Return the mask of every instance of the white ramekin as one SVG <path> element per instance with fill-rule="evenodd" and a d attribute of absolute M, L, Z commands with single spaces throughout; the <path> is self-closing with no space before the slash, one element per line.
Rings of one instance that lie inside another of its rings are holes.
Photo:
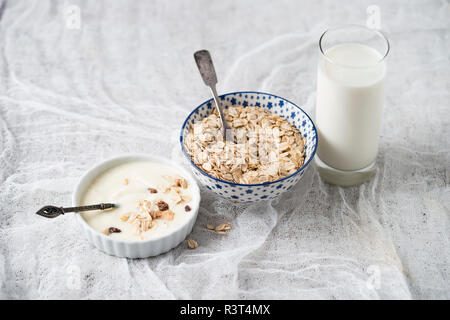
<path fill-rule="evenodd" d="M 114 256 L 132 258 L 144 258 L 157 255 L 164 253 L 177 246 L 183 241 L 191 231 L 196 220 L 198 213 L 200 201 L 200 191 L 196 181 L 190 173 L 172 161 L 168 159 L 150 155 L 140 154 L 134 154 L 120 156 L 104 161 L 96 165 L 84 174 L 78 183 L 73 194 L 72 201 L 73 205 L 77 206 L 81 205 L 81 200 L 87 187 L 101 174 L 108 169 L 123 163 L 139 160 L 147 160 L 171 166 L 176 171 L 186 178 L 192 187 L 193 192 L 193 196 L 191 216 L 180 226 L 170 234 L 148 240 L 136 241 L 117 240 L 95 230 L 84 220 L 80 214 L 77 214 L 77 220 L 82 226 L 86 234 L 89 241 L 102 251 Z"/>

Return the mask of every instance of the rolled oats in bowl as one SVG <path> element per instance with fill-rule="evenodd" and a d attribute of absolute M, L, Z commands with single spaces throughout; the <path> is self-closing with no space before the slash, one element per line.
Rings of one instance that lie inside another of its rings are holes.
<path fill-rule="evenodd" d="M 246 107 L 238 106 L 230 106 L 225 109 L 225 118 L 232 129 L 227 133 L 230 138 L 223 140 L 220 129 L 221 125 L 217 110 L 192 125 L 185 139 L 185 146 L 193 162 L 204 171 L 216 178 L 239 184 L 256 184 L 274 181 L 278 180 L 296 172 L 305 163 L 305 148 L 306 138 L 302 136 L 299 130 L 285 118 L 259 106 Z"/>
<path fill-rule="evenodd" d="M 223 140 L 220 129 L 221 124 L 212 99 L 203 102 L 188 115 L 181 128 L 180 141 L 182 151 L 190 163 L 192 171 L 199 181 L 208 189 L 220 196 L 236 202 L 253 202 L 275 198 L 293 187 L 301 178 L 315 154 L 317 146 L 317 134 L 314 123 L 305 111 L 287 99 L 268 93 L 249 91 L 226 93 L 219 97 L 223 105 L 226 119 L 231 128 L 227 133 L 227 139 Z"/>

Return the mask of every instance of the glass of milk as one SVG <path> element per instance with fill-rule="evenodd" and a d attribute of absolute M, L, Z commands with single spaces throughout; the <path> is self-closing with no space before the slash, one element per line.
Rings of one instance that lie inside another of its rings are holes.
<path fill-rule="evenodd" d="M 386 70 L 386 60 L 389 50 L 389 43 L 387 39 L 380 31 L 356 25 L 350 25 L 327 30 L 319 40 L 320 55 L 317 82 L 316 113 L 316 123 L 319 139 L 316 163 L 320 175 L 326 182 L 343 186 L 358 185 L 369 179 L 375 171 L 375 160 L 378 152 L 379 136 L 382 116 Z"/>

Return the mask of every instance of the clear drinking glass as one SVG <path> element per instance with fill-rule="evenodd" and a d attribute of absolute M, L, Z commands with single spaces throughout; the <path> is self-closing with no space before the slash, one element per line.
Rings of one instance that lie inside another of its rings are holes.
<path fill-rule="evenodd" d="M 389 50 L 389 43 L 387 39 L 380 31 L 357 25 L 349 25 L 328 30 L 324 32 L 319 41 L 320 55 L 317 80 L 316 123 L 319 139 L 316 163 L 320 176 L 329 183 L 345 186 L 356 185 L 365 181 L 371 177 L 375 171 L 375 161 L 378 151 L 379 138 L 384 100 L 384 92 L 386 73 L 386 60 Z"/>

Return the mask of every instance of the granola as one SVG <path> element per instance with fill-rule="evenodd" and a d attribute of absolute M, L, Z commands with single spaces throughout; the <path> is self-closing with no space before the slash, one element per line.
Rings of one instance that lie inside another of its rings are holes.
<path fill-rule="evenodd" d="M 195 249 L 198 247 L 198 243 L 195 240 L 189 239 L 188 238 L 187 243 L 189 248 L 191 249 Z"/>
<path fill-rule="evenodd" d="M 158 219 L 170 221 L 174 219 L 175 213 L 171 210 L 168 203 L 161 199 L 156 199 L 152 201 L 148 200 L 139 201 L 136 212 L 126 212 L 120 216 L 120 220 L 134 225 L 136 233 L 140 234 L 149 230 L 156 225 Z M 175 194 L 176 198 L 171 198 L 176 204 L 180 204 L 182 202 L 187 202 L 191 201 L 192 197 L 188 195 L 183 194 L 182 189 L 187 189 L 188 185 L 187 180 L 180 176 L 163 176 L 170 184 L 164 189 L 164 193 Z M 154 188 L 147 188 L 153 194 L 158 193 L 158 190 Z M 190 208 L 188 205 L 185 206 Z"/>
<path fill-rule="evenodd" d="M 224 110 L 226 120 L 232 128 L 232 139 L 223 140 L 220 129 L 221 125 L 217 110 L 204 119 L 193 124 L 185 139 L 185 146 L 193 162 L 204 171 L 217 178 L 235 183 L 248 184 L 255 184 L 278 180 L 295 172 L 304 164 L 305 156 L 305 146 L 306 138 L 302 137 L 299 130 L 285 118 L 260 107 L 249 107 L 235 106 Z"/>
<path fill-rule="evenodd" d="M 232 229 L 232 226 L 230 222 L 226 222 L 226 223 L 219 224 L 218 226 L 214 227 L 213 225 L 207 224 L 206 227 L 208 229 L 214 231 L 219 234 L 226 235 L 228 231 Z"/>

